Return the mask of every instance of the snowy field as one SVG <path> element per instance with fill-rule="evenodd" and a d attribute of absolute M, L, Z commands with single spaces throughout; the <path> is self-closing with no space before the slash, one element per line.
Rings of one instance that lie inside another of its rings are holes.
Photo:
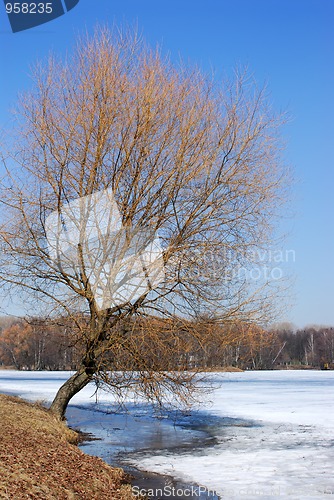
<path fill-rule="evenodd" d="M 111 395 L 100 393 L 96 404 L 95 386 L 87 387 L 73 399 L 68 412 L 69 423 L 79 426 L 82 430 L 91 431 L 106 439 L 105 445 L 100 447 L 103 458 L 108 459 L 108 442 L 115 445 L 114 436 L 122 430 L 120 442 L 127 436 L 128 442 L 118 450 L 124 452 L 123 460 L 142 469 L 171 475 L 189 483 L 195 482 L 215 491 L 224 499 L 237 498 L 258 499 L 289 498 L 294 500 L 327 498 L 334 493 L 334 371 L 261 371 L 238 373 L 215 373 L 210 375 L 216 390 L 207 396 L 202 409 L 187 417 L 154 419 L 148 406 L 130 404 L 125 424 L 120 424 L 120 415 L 107 413 L 115 409 Z M 69 376 L 69 372 L 30 372 L 0 371 L 0 391 L 15 394 L 30 400 L 50 401 L 61 384 Z"/>

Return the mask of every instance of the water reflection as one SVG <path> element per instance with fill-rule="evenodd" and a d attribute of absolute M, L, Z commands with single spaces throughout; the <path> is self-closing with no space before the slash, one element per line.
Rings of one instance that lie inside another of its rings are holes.
<path fill-rule="evenodd" d="M 169 412 L 157 418 L 152 415 L 152 408 L 148 405 L 128 405 L 126 410 L 110 406 L 106 407 L 102 405 L 92 405 L 89 411 L 86 407 L 70 406 L 66 414 L 70 425 L 95 436 L 98 440 L 86 441 L 81 446 L 86 453 L 99 456 L 110 464 L 122 467 L 133 476 L 132 485 L 136 488 L 135 493 L 144 490 L 155 494 L 149 498 L 165 500 L 173 498 L 182 499 L 218 500 L 220 498 L 213 492 L 209 492 L 202 487 L 192 484 L 187 484 L 167 476 L 138 470 L 131 463 L 140 461 L 140 457 L 154 456 L 155 454 L 191 452 L 197 454 L 209 446 L 214 446 L 218 442 L 217 435 L 220 441 L 232 426 L 241 426 L 246 427 L 253 426 L 253 422 L 240 419 L 223 418 L 201 411 L 195 411 L 186 415 L 179 412 Z"/>

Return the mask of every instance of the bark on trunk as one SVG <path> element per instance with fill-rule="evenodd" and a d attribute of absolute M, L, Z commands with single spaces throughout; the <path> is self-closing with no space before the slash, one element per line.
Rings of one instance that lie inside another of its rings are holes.
<path fill-rule="evenodd" d="M 71 398 L 87 385 L 92 379 L 92 374 L 87 374 L 85 367 L 79 370 L 62 385 L 58 391 L 51 405 L 50 410 L 53 413 L 60 419 L 63 419 L 69 402 Z"/>

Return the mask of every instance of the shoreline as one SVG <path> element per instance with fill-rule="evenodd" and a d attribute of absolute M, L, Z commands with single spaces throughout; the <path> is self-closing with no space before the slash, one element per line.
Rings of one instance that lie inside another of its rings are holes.
<path fill-rule="evenodd" d="M 114 461 L 107 461 L 103 455 L 98 454 L 98 446 L 95 447 L 93 443 L 104 441 L 93 433 L 81 430 L 79 426 L 70 424 L 68 418 L 66 418 L 64 424 L 70 431 L 74 431 L 78 437 L 78 441 L 76 447 L 85 455 L 89 457 L 99 457 L 105 464 L 113 469 L 122 469 L 125 475 L 135 497 L 139 497 L 139 493 L 146 494 L 148 499 L 157 500 L 166 500 L 170 499 L 185 500 L 220 500 L 220 497 L 214 492 L 196 483 L 183 481 L 166 474 L 161 474 L 150 471 L 144 471 L 134 466 L 125 463 L 122 459 Z M 16 398 L 22 402 L 34 406 L 35 402 L 23 398 L 12 392 L 2 390 L 0 395 L 12 397 Z M 96 448 L 95 453 L 90 453 L 85 450 L 86 447 Z M 85 411 L 89 412 L 91 410 L 81 408 L 81 411 Z M 42 407 L 47 410 L 46 406 Z"/>
<path fill-rule="evenodd" d="M 184 500 L 220 500 L 221 498 L 217 493 L 193 481 L 189 482 L 168 474 L 162 474 L 147 470 L 142 470 L 135 466 L 128 463 L 124 455 L 131 455 L 131 452 L 122 453 L 117 458 L 117 453 L 108 460 L 105 453 L 101 450 L 105 445 L 105 440 L 92 432 L 81 431 L 79 422 L 73 427 L 69 424 L 69 427 L 80 433 L 82 437 L 79 444 L 80 449 L 88 454 L 92 453 L 97 454 L 111 467 L 122 468 L 128 477 L 131 485 L 135 493 L 155 491 L 159 495 L 149 496 L 150 499 L 159 500 L 167 500 L 171 499 Z M 119 426 L 119 421 L 127 417 L 121 414 L 113 415 L 115 418 L 114 424 Z M 203 447 L 208 447 L 213 445 L 212 437 L 206 432 L 208 441 Z M 88 412 L 95 411 L 88 408 L 85 409 L 81 407 L 80 411 Z M 198 443 L 194 439 L 193 445 L 194 451 Z M 172 495 L 173 491 L 178 495 Z M 70 418 L 67 422 L 70 424 Z M 85 449 L 90 448 L 88 452 Z M 134 450 L 135 453 L 140 450 Z M 70 409 L 74 409 L 73 405 Z"/>
<path fill-rule="evenodd" d="M 2 445 L 0 451 L 0 497 L 10 500 L 46 498 L 52 500 L 60 499 L 87 500 L 129 500 L 133 498 L 131 486 L 124 471 L 119 468 L 113 468 L 98 457 L 85 454 L 78 446 L 78 435 L 63 422 L 58 419 L 40 404 L 28 402 L 18 397 L 0 393 L 0 415 L 2 424 L 0 431 Z"/>
<path fill-rule="evenodd" d="M 334 382 L 334 371 L 258 371 L 224 375 L 216 373 L 209 380 L 215 387 L 214 395 L 208 395 L 203 400 L 203 404 L 189 413 L 167 411 L 154 418 L 155 413 L 150 405 L 127 398 L 127 409 L 115 402 L 115 398 L 103 392 L 96 400 L 93 386 L 88 388 L 73 402 L 82 408 L 99 411 L 81 411 L 76 407 L 77 419 L 70 418 L 69 424 L 84 431 L 92 430 L 96 437 L 106 437 L 101 452 L 106 462 L 111 463 L 121 460 L 141 469 L 173 476 L 189 482 L 196 482 L 216 491 L 221 496 L 245 495 L 244 491 L 255 492 L 260 490 L 268 496 L 279 487 L 281 492 L 306 491 L 316 495 L 334 491 L 334 482 L 331 466 L 333 462 L 333 450 L 328 444 L 334 433 L 333 417 L 334 403 L 330 396 Z M 28 399 L 50 401 L 58 387 L 68 376 L 68 372 L 21 373 L 0 373 L 0 389 L 11 391 Z M 206 442 L 204 433 L 198 433 L 201 429 L 209 431 L 217 441 L 213 447 L 205 447 Z M 98 451 L 83 447 L 84 451 L 96 455 Z M 117 418 L 116 412 L 123 414 L 123 420 Z M 248 498 L 255 499 L 256 493 Z"/>

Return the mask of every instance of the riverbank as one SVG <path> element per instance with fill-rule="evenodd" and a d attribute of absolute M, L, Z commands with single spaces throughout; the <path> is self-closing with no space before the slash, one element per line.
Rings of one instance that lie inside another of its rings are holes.
<path fill-rule="evenodd" d="M 59 500 L 65 499 L 96 500 L 104 499 L 117 500 L 129 500 L 133 498 L 130 485 L 126 484 L 127 479 L 122 469 L 116 469 L 109 466 L 100 458 L 87 455 L 77 447 L 79 437 L 77 433 L 67 427 L 65 423 L 59 421 L 54 417 L 42 406 L 26 402 L 18 398 L 0 394 L 0 419 L 1 423 L 0 432 L 1 447 L 0 454 L 0 498 L 20 500 L 24 498 L 37 499 L 45 498 Z"/>
<path fill-rule="evenodd" d="M 250 500 L 258 500 L 259 496 L 277 498 L 288 496 L 293 500 L 303 498 L 324 498 L 334 494 L 334 480 L 332 471 L 334 430 L 333 418 L 334 402 L 332 395 L 334 384 L 334 371 L 297 371 L 284 370 L 280 371 L 248 371 L 241 373 L 209 373 L 207 384 L 215 390 L 203 396 L 202 406 L 186 414 L 172 411 L 156 414 L 151 405 L 129 396 L 121 407 L 111 393 L 100 391 L 96 395 L 96 387 L 92 383 L 73 398 L 66 414 L 69 426 L 96 436 L 99 440 L 79 444 L 83 451 L 101 458 L 112 467 L 140 469 L 143 488 L 150 488 L 152 483 L 145 470 L 174 478 L 188 484 L 199 484 L 216 493 L 221 498 L 246 497 Z M 71 374 L 67 372 L 17 372 L 0 371 L 0 391 L 10 393 L 31 401 L 44 400 L 45 406 L 50 403 L 59 388 Z"/>
<path fill-rule="evenodd" d="M 205 425 L 196 424 L 192 425 L 191 420 L 183 426 L 174 422 L 173 426 L 168 418 L 158 418 L 148 414 L 146 405 L 119 409 L 115 413 L 110 406 L 106 407 L 102 404 L 100 408 L 95 405 L 91 407 L 70 405 L 66 414 L 68 423 L 72 428 L 80 430 L 88 439 L 81 442 L 79 447 L 86 453 L 99 456 L 109 465 L 121 468 L 129 475 L 135 497 L 141 493 L 151 499 L 166 500 L 174 499 L 181 500 L 220 500 L 215 492 L 196 484 L 195 480 L 188 482 L 175 477 L 171 474 L 157 474 L 133 465 L 131 459 L 139 454 L 156 453 L 162 451 L 166 453 L 191 451 L 195 453 L 202 449 L 213 446 L 216 442 Z"/>

